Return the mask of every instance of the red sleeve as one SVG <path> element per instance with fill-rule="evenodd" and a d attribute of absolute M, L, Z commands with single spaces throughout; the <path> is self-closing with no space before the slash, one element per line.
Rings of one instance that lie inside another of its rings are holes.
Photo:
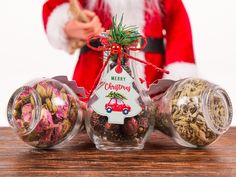
<path fill-rule="evenodd" d="M 68 2 L 68 0 L 48 0 L 43 6 L 43 13 L 42 11 L 43 15 L 42 13 L 43 17 L 43 21 L 45 30 L 46 30 L 46 26 L 47 24 L 48 18 L 54 9 L 58 6 L 66 2 Z"/>
<path fill-rule="evenodd" d="M 164 11 L 165 18 L 164 19 L 164 23 L 166 31 L 166 65 L 176 62 L 182 62 L 195 63 L 194 58 L 193 46 L 192 41 L 192 34 L 191 30 L 190 23 L 186 10 L 181 0 L 166 0 L 164 3 L 165 10 Z"/>
<path fill-rule="evenodd" d="M 46 30 L 47 21 L 48 23 L 48 18 L 54 9 L 58 6 L 64 3 L 68 3 L 70 1 L 68 0 L 48 0 L 43 6 L 43 15 L 42 13 L 43 17 L 44 27 Z M 85 7 L 86 5 L 86 1 L 84 0 L 79 0 L 82 6 Z"/>

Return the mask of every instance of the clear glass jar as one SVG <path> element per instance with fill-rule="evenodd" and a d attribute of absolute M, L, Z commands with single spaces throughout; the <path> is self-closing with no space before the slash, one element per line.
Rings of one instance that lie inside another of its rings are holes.
<path fill-rule="evenodd" d="M 11 97 L 8 104 L 7 111 L 7 115 L 10 126 L 13 128 L 22 140 L 32 146 L 39 148 L 50 148 L 63 143 L 71 139 L 79 130 L 82 124 L 83 108 L 84 107 L 83 103 L 79 101 L 77 95 L 65 84 L 58 81 L 54 79 L 48 79 L 36 79 L 26 84 L 15 91 Z"/>
<path fill-rule="evenodd" d="M 192 148 L 203 147 L 211 144 L 214 142 L 223 134 L 228 130 L 232 121 L 232 105 L 230 99 L 225 90 L 216 85 L 209 82 L 205 80 L 192 78 L 185 78 L 187 79 L 180 80 L 176 82 L 168 88 L 164 94 L 152 98 L 156 108 L 156 118 L 155 129 L 158 130 L 171 137 L 179 144 L 186 147 L 194 147 Z"/>
<path fill-rule="evenodd" d="M 138 150 L 143 149 L 145 143 L 150 134 L 153 130 L 154 126 L 154 111 L 151 105 L 151 99 L 146 93 L 137 76 L 136 69 L 134 65 L 133 61 L 127 60 L 122 60 L 121 63 L 122 68 L 134 79 L 132 86 L 137 92 L 139 95 L 137 101 L 141 107 L 141 111 L 138 115 L 131 117 L 126 117 L 123 124 L 109 123 L 108 121 L 108 117 L 100 115 L 91 108 L 92 103 L 97 99 L 95 94 L 92 95 L 88 104 L 90 115 L 85 121 L 86 129 L 89 136 L 96 146 L 96 148 L 100 150 L 113 151 L 123 151 Z M 104 71 L 99 84 L 98 83 L 97 89 L 101 87 L 104 83 L 102 79 L 110 71 L 117 66 L 117 62 L 111 61 L 107 66 L 107 67 Z"/>

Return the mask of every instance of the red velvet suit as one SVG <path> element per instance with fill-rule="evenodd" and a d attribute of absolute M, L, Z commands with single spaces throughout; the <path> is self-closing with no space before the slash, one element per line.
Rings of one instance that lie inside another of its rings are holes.
<path fill-rule="evenodd" d="M 146 10 L 142 10 L 144 19 L 143 26 L 140 27 L 143 33 L 146 37 L 159 38 L 165 38 L 165 55 L 159 53 L 147 52 L 143 54 L 145 60 L 152 63 L 161 68 L 165 68 L 171 72 L 169 78 L 173 79 L 177 79 L 189 76 L 196 76 L 192 39 L 191 29 L 188 16 L 181 0 L 162 0 L 160 3 L 160 9 L 153 11 L 150 13 Z M 79 56 L 79 59 L 74 71 L 73 79 L 77 81 L 78 85 L 85 87 L 89 91 L 103 63 L 102 59 L 102 54 L 93 51 L 89 51 Z M 66 9 L 67 0 L 48 0 L 43 7 L 43 19 L 46 32 L 51 43 L 57 47 L 57 40 L 51 29 L 53 25 L 49 25 L 49 23 L 54 24 L 53 20 L 56 19 L 60 22 L 55 23 L 55 28 L 63 28 L 63 25 L 56 25 L 61 22 L 59 20 L 59 15 L 53 15 L 53 14 L 65 12 L 59 10 L 63 4 Z M 101 0 L 98 0 L 92 9 L 100 18 L 103 25 L 106 29 L 110 28 L 112 24 L 111 18 L 113 14 L 112 8 L 106 8 L 106 10 L 99 8 Z M 147 82 L 148 85 L 157 79 L 162 78 L 163 77 L 161 73 L 156 72 L 156 70 L 149 66 L 145 66 L 143 77 Z M 84 8 L 88 7 L 87 1 L 80 1 Z M 126 15 L 126 11 L 124 11 L 124 18 L 136 18 L 134 13 L 132 17 Z M 143 3 L 144 9 L 147 9 L 147 2 L 139 0 Z M 182 66 L 182 69 L 178 69 Z"/>

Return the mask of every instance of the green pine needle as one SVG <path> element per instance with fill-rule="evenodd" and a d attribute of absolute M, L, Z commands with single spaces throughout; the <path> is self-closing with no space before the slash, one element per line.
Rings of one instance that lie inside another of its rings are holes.
<path fill-rule="evenodd" d="M 129 26 L 123 25 L 123 14 L 118 24 L 117 23 L 117 16 L 113 17 L 112 22 L 113 20 L 113 25 L 110 31 L 111 31 L 109 35 L 113 42 L 120 44 L 122 46 L 127 46 L 133 43 L 137 40 L 139 39 L 140 33 L 138 31 L 138 27 L 133 25 L 131 26 Z"/>

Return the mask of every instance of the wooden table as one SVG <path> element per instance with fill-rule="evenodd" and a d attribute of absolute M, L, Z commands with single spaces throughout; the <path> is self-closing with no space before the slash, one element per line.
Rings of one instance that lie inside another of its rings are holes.
<path fill-rule="evenodd" d="M 96 150 L 94 146 L 85 134 L 81 134 L 76 137 L 62 149 L 52 150 L 39 150 L 28 146 L 21 141 L 17 137 L 10 128 L 0 128 L 0 176 L 55 176 L 76 176 L 80 175 L 89 176 L 130 176 L 192 176 L 196 177 L 199 176 L 236 176 L 236 127 L 230 129 L 219 141 L 205 149 L 190 149 L 181 147 L 175 144 L 172 140 L 157 132 L 153 134 L 143 150 L 134 152 L 105 152 Z"/>

